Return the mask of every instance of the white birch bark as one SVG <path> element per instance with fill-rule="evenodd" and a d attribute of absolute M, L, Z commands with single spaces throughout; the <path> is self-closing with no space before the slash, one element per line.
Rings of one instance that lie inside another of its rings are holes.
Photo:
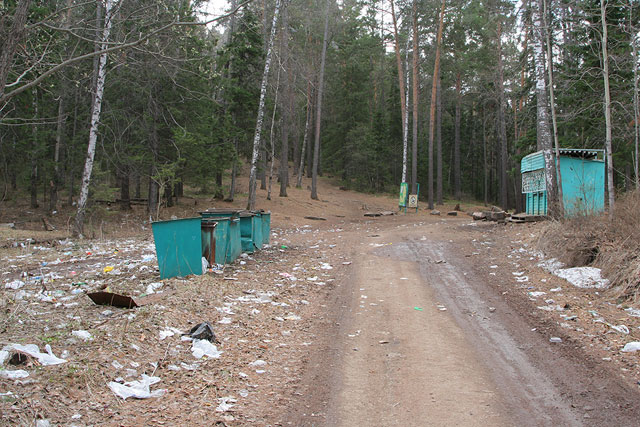
<path fill-rule="evenodd" d="M 601 10 L 602 32 L 602 47 L 603 69 L 604 93 L 605 132 L 605 148 L 607 160 L 607 179 L 609 210 L 609 218 L 613 220 L 615 203 L 614 174 L 612 150 L 611 108 L 611 104 L 609 80 L 609 72 L 608 49 L 607 45 L 608 37 L 608 32 L 606 18 L 606 7 L 605 0 L 600 0 Z"/>
<path fill-rule="evenodd" d="M 399 85 L 401 110 L 401 119 L 403 126 L 403 159 L 402 182 L 406 182 L 406 165 L 407 143 L 407 134 L 405 133 L 404 124 L 407 113 L 407 105 L 405 100 L 407 95 L 404 86 L 404 80 L 401 56 L 400 57 L 399 40 L 397 26 L 397 22 L 394 4 L 394 0 L 390 0 L 392 18 L 393 22 L 394 40 L 394 44 L 397 67 Z M 406 62 L 405 67 L 406 69 Z"/>
<path fill-rule="evenodd" d="M 108 57 L 108 53 L 104 53 L 99 56 L 98 73 L 95 88 L 95 100 L 92 107 L 88 147 L 83 174 L 79 202 L 75 222 L 74 235 L 78 236 L 82 236 L 90 183 L 95 154 L 98 131 L 106 74 L 106 66 Z M 107 50 L 112 21 L 112 14 L 113 0 L 105 0 L 105 13 L 104 24 L 100 49 Z"/>
<path fill-rule="evenodd" d="M 249 188 L 249 193 L 247 207 L 248 210 L 255 210 L 257 165 L 260 147 L 261 134 L 264 116 L 264 108 L 268 78 L 275 36 L 277 29 L 277 22 L 281 4 L 281 0 L 276 0 L 275 8 L 272 22 L 272 26 L 268 44 L 264 70 L 262 79 L 255 134 L 254 135 L 252 158 L 250 173 Z"/>
<path fill-rule="evenodd" d="M 557 202 L 555 180 L 555 169 L 552 149 L 551 134 L 545 76 L 545 53 L 543 48 L 545 41 L 545 31 L 543 15 L 543 0 L 536 0 L 532 2 L 533 8 L 532 14 L 534 35 L 533 40 L 533 47 L 536 87 L 537 113 L 537 149 L 543 151 L 545 163 L 545 177 L 548 206 L 548 214 L 552 214 Z"/>
<path fill-rule="evenodd" d="M 403 163 L 402 182 L 406 182 L 407 165 L 408 145 L 408 119 L 409 97 L 409 86 L 410 82 L 409 77 L 408 63 L 410 42 L 411 38 L 407 37 L 404 66 L 405 76 L 405 94 L 404 98 L 405 106 L 405 110 L 403 128 Z"/>

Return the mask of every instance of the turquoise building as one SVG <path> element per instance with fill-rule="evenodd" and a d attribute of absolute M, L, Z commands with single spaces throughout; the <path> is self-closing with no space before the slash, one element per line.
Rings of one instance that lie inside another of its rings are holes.
<path fill-rule="evenodd" d="M 604 150 L 596 149 L 560 149 L 560 157 L 559 162 L 562 181 L 563 201 L 566 216 L 587 215 L 604 211 L 605 165 Z M 547 197 L 545 175 L 545 163 L 543 151 L 538 151 L 524 157 L 521 162 L 522 186 L 522 191 L 526 199 L 526 213 L 530 215 L 547 215 Z"/>

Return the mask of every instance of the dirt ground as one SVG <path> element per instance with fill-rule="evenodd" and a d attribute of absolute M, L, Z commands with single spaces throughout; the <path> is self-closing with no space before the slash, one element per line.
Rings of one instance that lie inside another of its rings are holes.
<path fill-rule="evenodd" d="M 374 425 L 637 425 L 640 371 L 638 353 L 621 352 L 625 342 L 640 341 L 640 319 L 609 290 L 579 289 L 542 269 L 534 244 L 542 224 L 502 224 L 475 222 L 462 212 L 456 217 L 444 215 L 451 207 L 438 207 L 444 214 L 434 217 L 423 206 L 419 212 L 369 218 L 364 212 L 397 211 L 396 198 L 343 191 L 321 179 L 320 201 L 310 201 L 307 190 L 289 189 L 289 197 L 265 200 L 266 191 L 258 191 L 258 207 L 272 211 L 271 245 L 216 272 L 179 279 L 159 280 L 151 229 L 141 209 L 126 214 L 104 207 L 92 217 L 92 239 L 79 241 L 67 237 L 68 211 L 50 218 L 60 231 L 41 232 L 40 213 L 3 205 L 0 223 L 15 222 L 20 230 L 1 229 L 0 350 L 11 344 L 36 344 L 42 353 L 46 344 L 64 363 L 46 367 L 34 360 L 0 370 L 0 424 L 9 425 L 123 425 Z M 220 356 L 195 358 L 191 344 L 179 335 L 204 320 L 213 324 Z M 130 310 L 94 305 L 85 293 L 104 288 L 136 297 L 150 295 L 152 303 Z M 107 385 L 142 379 L 143 374 L 160 379 L 149 388 L 159 397 L 122 400 Z M 242 207 L 247 198 L 241 195 L 234 204 L 186 198 L 176 207 L 163 211 L 163 218 L 191 216 L 208 207 Z M 29 376 L 12 380 L 1 372 L 24 370 Z M 628 334 L 613 326 L 626 326 Z"/>

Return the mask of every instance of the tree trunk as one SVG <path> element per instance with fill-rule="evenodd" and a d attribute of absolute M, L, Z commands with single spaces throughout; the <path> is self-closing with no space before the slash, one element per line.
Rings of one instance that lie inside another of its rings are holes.
<path fill-rule="evenodd" d="M 302 188 L 302 179 L 304 172 L 304 167 L 305 153 L 307 146 L 311 118 L 312 114 L 311 107 L 312 103 L 311 102 L 312 96 L 311 87 L 311 83 L 312 82 L 308 81 L 307 86 L 307 102 L 306 113 L 305 126 L 302 146 L 300 156 L 300 165 L 298 171 L 296 188 Z"/>
<path fill-rule="evenodd" d="M 130 177 L 128 172 L 123 172 L 120 177 L 120 201 L 119 205 L 121 210 L 131 210 L 130 195 Z"/>
<path fill-rule="evenodd" d="M 306 170 L 307 170 L 306 174 L 307 178 L 312 178 L 313 162 L 313 153 L 315 149 L 314 145 L 310 145 L 308 151 L 307 149 Z M 312 107 L 311 111 L 310 122 L 310 129 L 313 128 L 315 133 L 314 121 L 313 118 L 313 114 L 314 112 Z M 313 104 L 310 105 L 313 107 Z"/>
<path fill-rule="evenodd" d="M 412 68 L 413 76 L 413 103 L 412 144 L 412 166 L 411 189 L 411 194 L 417 194 L 417 168 L 418 146 L 418 106 L 419 108 L 418 97 L 419 86 L 418 83 L 418 60 L 419 56 L 418 43 L 417 8 L 417 0 L 413 0 L 412 14 L 413 38 Z M 429 184 L 433 187 L 433 181 Z M 431 199 L 430 207 L 433 203 Z M 431 193 L 430 197 L 433 197 Z"/>
<path fill-rule="evenodd" d="M 233 143 L 235 152 L 232 169 L 231 176 L 231 180 L 230 184 L 229 195 L 226 201 L 231 202 L 234 200 L 236 189 L 236 182 L 238 170 L 238 152 L 239 148 L 237 136 L 233 136 Z"/>
<path fill-rule="evenodd" d="M 147 208 L 150 218 L 155 216 L 157 214 L 159 207 L 159 184 L 155 178 L 158 174 L 157 167 L 159 142 L 157 129 L 158 115 L 158 110 L 153 97 L 153 88 L 151 88 L 149 96 L 149 107 L 151 119 L 151 126 L 149 142 L 150 142 L 150 149 L 152 157 L 152 161 L 149 172 L 148 195 Z"/>
<path fill-rule="evenodd" d="M 62 178 L 60 165 L 61 161 L 60 157 L 62 150 L 63 141 L 64 123 L 66 119 L 65 112 L 64 98 L 65 94 L 61 92 L 58 104 L 58 112 L 56 134 L 54 152 L 54 169 L 52 178 L 50 182 L 50 194 L 49 213 L 52 213 L 57 210 L 58 196 L 58 190 L 62 183 Z"/>
<path fill-rule="evenodd" d="M 558 136 L 557 129 L 557 121 L 555 107 L 554 85 L 553 72 L 553 61 L 550 31 L 546 31 L 547 62 L 549 85 L 550 106 L 552 122 L 553 139 L 554 143 L 555 155 L 554 163 L 556 171 L 557 183 L 557 215 L 562 218 L 564 214 L 562 180 L 560 164 L 560 157 Z M 544 19 L 545 27 L 550 28 L 547 19 L 548 15 L 547 2 L 549 0 L 544 0 L 545 9 L 544 12 Z"/>
<path fill-rule="evenodd" d="M 289 132 L 291 111 L 290 110 L 291 91 L 290 72 L 289 48 L 288 41 L 289 36 L 288 25 L 288 12 L 285 1 L 282 12 L 283 18 L 282 47 L 284 82 L 282 106 L 281 131 L 282 142 L 281 146 L 280 165 L 279 171 L 280 181 L 280 188 L 279 197 L 287 197 L 287 190 L 289 174 L 288 153 L 289 155 Z"/>
<path fill-rule="evenodd" d="M 321 57 L 321 61 L 318 79 L 318 90 L 317 97 L 315 137 L 313 162 L 312 175 L 311 199 L 318 200 L 317 189 L 317 180 L 319 165 L 320 137 L 322 110 L 322 103 L 324 84 L 324 76 L 328 38 L 328 27 L 330 8 L 330 0 L 326 0 L 326 4 L 323 42 Z"/>
<path fill-rule="evenodd" d="M 264 108 L 269 71 L 270 67 L 275 36 L 277 29 L 277 22 L 281 4 L 281 0 L 276 0 L 276 3 L 272 22 L 272 26 L 268 44 L 264 70 L 262 79 L 260 97 L 258 109 L 258 114 L 256 122 L 256 128 L 254 136 L 252 158 L 249 185 L 249 193 L 247 207 L 248 210 L 254 210 L 256 197 L 256 177 L 258 157 L 260 148 L 261 136 L 264 114 Z"/>
<path fill-rule="evenodd" d="M 2 34 L 6 34 L 5 40 L 0 42 L 0 99 L 4 95 L 8 77 L 12 66 L 15 53 L 24 36 L 25 30 L 25 25 L 31 0 L 19 0 L 12 19 L 12 25 L 10 29 L 1 28 Z M 2 110 L 3 105 L 0 105 L 0 110 Z"/>
<path fill-rule="evenodd" d="M 403 124 L 403 178 L 402 182 L 407 182 L 407 169 L 408 147 L 408 127 L 409 94 L 410 76 L 408 63 L 410 46 L 411 39 L 408 36 L 407 38 L 405 50 L 405 60 L 404 64 L 405 78 L 405 99 L 404 106 L 405 112 Z"/>
<path fill-rule="evenodd" d="M 292 90 L 291 94 L 292 98 L 290 103 L 292 114 L 292 122 L 296 124 L 293 130 L 293 151 L 292 156 L 293 174 L 297 178 L 300 173 L 299 167 L 300 161 L 300 132 L 298 111 L 295 107 L 295 98 Z"/>
<path fill-rule="evenodd" d="M 483 154 L 483 196 L 484 206 L 488 206 L 488 182 L 489 178 L 488 163 L 487 137 L 486 130 L 486 109 L 483 103 L 482 110 L 482 126 Z"/>
<path fill-rule="evenodd" d="M 273 111 L 271 120 L 270 135 L 269 139 L 270 145 L 270 163 L 268 179 L 267 194 L 267 200 L 271 200 L 271 192 L 272 186 L 275 155 L 274 128 L 275 130 L 276 113 L 278 104 L 278 100 L 280 77 L 281 65 L 282 64 L 278 63 L 277 71 L 277 75 L 275 91 L 275 95 Z"/>
<path fill-rule="evenodd" d="M 394 43 L 399 85 L 401 110 L 401 117 L 403 129 L 403 159 L 402 178 L 402 182 L 406 182 L 407 156 L 406 157 L 407 149 L 407 133 L 404 125 L 407 113 L 405 98 L 406 97 L 404 85 L 404 76 L 400 52 L 397 26 L 397 22 L 394 5 L 394 0 L 390 0 L 391 8 L 391 13 L 393 22 L 394 36 Z"/>
<path fill-rule="evenodd" d="M 443 30 L 445 6 L 446 0 L 443 0 L 442 3 L 440 12 L 438 29 L 436 41 L 436 50 L 434 67 L 434 71 L 432 79 L 432 88 L 430 114 L 429 135 L 429 189 L 428 197 L 429 209 L 434 209 L 433 168 L 433 152 L 435 116 L 437 89 L 437 82 L 439 77 L 440 57 L 440 50 Z M 414 48 L 416 45 L 414 42 Z"/>
<path fill-rule="evenodd" d="M 140 173 L 136 171 L 134 177 L 134 198 L 136 199 L 140 199 L 141 197 L 141 178 Z"/>
<path fill-rule="evenodd" d="M 216 172 L 215 179 L 216 185 L 215 189 L 214 198 L 217 200 L 223 200 L 224 198 L 223 185 L 223 174 L 220 170 L 219 172 Z"/>
<path fill-rule="evenodd" d="M 174 206 L 173 193 L 173 186 L 171 180 L 168 181 L 170 182 L 165 182 L 163 186 L 163 197 L 165 201 L 166 205 L 166 207 L 170 207 Z"/>
<path fill-rule="evenodd" d="M 37 199 L 38 173 L 39 140 L 38 132 L 36 123 L 38 118 L 38 107 L 37 88 L 33 88 L 33 95 L 34 121 L 32 127 L 32 135 L 33 143 L 32 141 L 31 160 L 30 187 L 30 207 L 34 209 L 39 207 Z"/>
<path fill-rule="evenodd" d="M 96 81 L 95 94 L 95 101 L 92 108 L 91 123 L 89 134 L 89 140 L 82 180 L 81 190 L 73 234 L 76 236 L 82 236 L 90 183 L 94 160 L 100 114 L 106 74 L 106 65 L 108 54 L 104 53 L 99 56 L 98 76 Z M 103 32 L 101 49 L 106 50 L 111 28 L 112 18 L 112 0 L 105 0 L 105 19 Z"/>
<path fill-rule="evenodd" d="M 58 112 L 54 153 L 54 172 L 50 184 L 50 193 L 49 214 L 57 210 L 58 196 L 58 190 L 63 184 L 63 179 L 61 169 L 61 155 L 64 151 L 64 125 L 67 118 L 65 112 L 65 102 L 69 88 L 63 73 L 61 84 L 61 88 L 58 94 L 59 98 L 58 105 Z M 73 4 L 73 0 L 66 0 L 67 12 L 62 14 L 61 19 L 61 27 L 68 30 L 69 24 L 69 20 Z"/>
<path fill-rule="evenodd" d="M 456 75 L 456 96 L 455 119 L 454 142 L 454 196 L 456 200 L 461 200 L 461 160 L 460 147 L 461 143 L 460 138 L 461 116 L 461 105 L 462 101 L 461 88 L 461 75 L 459 71 Z"/>
<path fill-rule="evenodd" d="M 640 190 L 639 158 L 640 128 L 640 107 L 639 84 L 638 61 L 638 40 L 637 31 L 634 26 L 632 17 L 633 1 L 629 0 L 629 13 L 631 25 L 632 51 L 633 62 L 634 88 L 633 96 L 634 114 L 634 165 L 635 187 Z"/>
<path fill-rule="evenodd" d="M 499 180 L 499 185 L 500 197 L 499 202 L 501 207 L 506 210 L 508 209 L 508 184 L 507 180 L 508 158 L 507 136 L 506 131 L 505 106 L 504 83 L 504 75 L 502 53 L 502 21 L 501 23 L 502 16 L 498 16 L 497 29 L 497 39 L 496 37 L 498 51 L 497 54 L 497 71 L 498 109 L 498 120 L 500 144 L 500 157 Z"/>
<path fill-rule="evenodd" d="M 436 202 L 439 206 L 443 204 L 443 164 L 442 141 L 442 114 L 441 91 L 441 79 L 438 77 L 436 100 L 436 174 Z"/>
<path fill-rule="evenodd" d="M 612 134 L 611 111 L 611 103 L 609 79 L 608 42 L 608 31 L 606 17 L 606 7 L 605 0 L 600 0 L 601 10 L 602 32 L 602 47 L 603 69 L 604 93 L 605 134 L 605 147 L 607 159 L 607 183 L 609 207 L 609 217 L 611 221 L 614 217 L 615 201 L 614 171 L 612 149 Z"/>
<path fill-rule="evenodd" d="M 552 140 L 549 116 L 545 77 L 545 55 L 543 47 L 546 41 L 543 12 L 544 9 L 543 0 L 533 0 L 534 7 L 533 14 L 533 24 L 534 38 L 533 42 L 536 89 L 537 113 L 537 149 L 543 151 L 545 163 L 545 179 L 548 207 L 547 214 L 551 216 L 555 216 L 557 207 L 557 198 L 554 159 L 552 153 Z"/>

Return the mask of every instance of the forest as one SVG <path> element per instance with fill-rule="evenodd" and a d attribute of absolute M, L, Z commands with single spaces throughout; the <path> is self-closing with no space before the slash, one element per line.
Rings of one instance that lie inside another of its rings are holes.
<path fill-rule="evenodd" d="M 552 157 L 561 147 L 605 149 L 607 156 L 607 190 L 609 207 L 617 194 L 638 187 L 639 99 L 638 55 L 640 4 L 639 0 L 411 0 L 231 0 L 222 16 L 206 14 L 207 1 L 192 0 L 0 0 L 0 191 L 3 202 L 26 198 L 31 206 L 53 214 L 62 204 L 76 208 L 75 234 L 82 234 L 84 218 L 96 201 L 117 201 L 122 209 L 130 209 L 132 201 L 144 201 L 151 217 L 157 217 L 161 206 L 171 206 L 187 189 L 221 199 L 247 198 L 248 207 L 255 208 L 257 184 L 284 197 L 289 186 L 300 186 L 303 173 L 312 178 L 310 196 L 317 199 L 316 178 L 323 174 L 337 178 L 345 188 L 366 192 L 396 192 L 405 181 L 431 208 L 445 199 L 474 200 L 522 212 L 520 161 L 523 156 L 542 149 Z M 249 191 L 235 184 L 241 170 L 250 171 Z M 547 170 L 547 188 L 554 189 L 554 170 Z"/>

